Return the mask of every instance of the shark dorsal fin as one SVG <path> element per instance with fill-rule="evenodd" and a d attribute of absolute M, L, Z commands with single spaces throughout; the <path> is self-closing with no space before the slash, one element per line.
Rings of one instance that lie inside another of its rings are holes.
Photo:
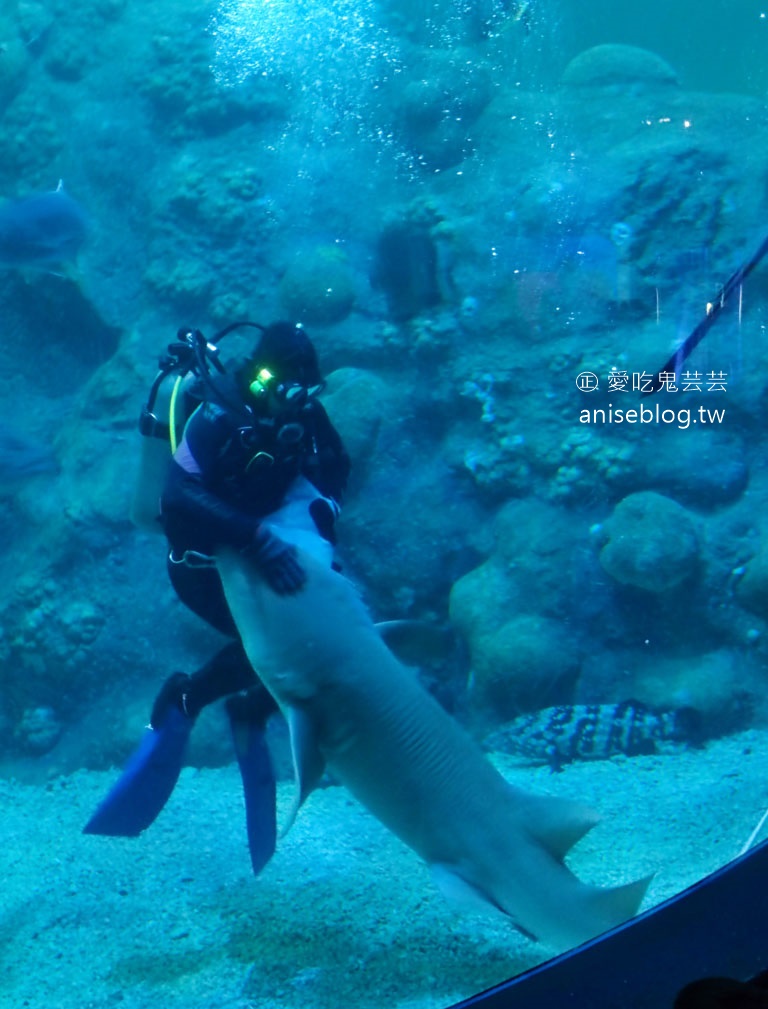
<path fill-rule="evenodd" d="M 594 826 L 599 822 L 600 816 L 588 806 L 567 799 L 551 796 L 525 794 L 522 798 L 516 792 L 516 802 L 524 801 L 526 813 L 526 826 L 528 833 L 547 849 L 554 858 L 562 860 L 570 849 L 575 844 Z"/>

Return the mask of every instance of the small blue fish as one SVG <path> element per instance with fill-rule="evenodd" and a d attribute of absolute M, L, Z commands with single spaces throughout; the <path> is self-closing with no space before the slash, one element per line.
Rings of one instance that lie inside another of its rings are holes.
<path fill-rule="evenodd" d="M 56 190 L 7 201 L 0 206 L 0 265 L 12 268 L 46 268 L 74 260 L 87 236 L 88 222 L 83 209 L 65 192 L 61 180 Z"/>

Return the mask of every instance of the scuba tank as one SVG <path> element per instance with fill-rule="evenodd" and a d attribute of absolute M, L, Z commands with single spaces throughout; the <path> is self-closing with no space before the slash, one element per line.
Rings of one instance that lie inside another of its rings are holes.
<path fill-rule="evenodd" d="M 175 452 L 187 421 L 196 408 L 211 394 L 220 401 L 226 402 L 227 397 L 214 380 L 213 370 L 222 375 L 227 372 L 219 359 L 218 340 L 236 328 L 249 327 L 265 330 L 260 324 L 245 321 L 229 324 L 209 342 L 199 330 L 180 329 L 174 342 L 168 345 L 166 353 L 160 357 L 158 370 L 139 418 L 139 431 L 142 437 L 138 477 L 131 509 L 131 520 L 141 531 L 161 533 L 160 514 L 160 498 L 169 462 Z"/>
<path fill-rule="evenodd" d="M 160 521 L 160 497 L 169 463 L 175 450 L 172 446 L 170 432 L 172 423 L 176 435 L 178 426 L 170 420 L 173 410 L 177 417 L 182 412 L 179 408 L 179 400 L 183 405 L 184 419 L 180 429 L 194 410 L 186 407 L 199 380 L 191 373 L 177 376 L 175 383 L 165 382 L 157 388 L 152 413 L 148 415 L 149 403 L 143 408 L 140 420 L 141 443 L 138 474 L 131 510 L 131 519 L 134 525 L 145 532 L 162 532 Z M 167 416 L 169 420 L 150 425 L 149 420 Z"/>

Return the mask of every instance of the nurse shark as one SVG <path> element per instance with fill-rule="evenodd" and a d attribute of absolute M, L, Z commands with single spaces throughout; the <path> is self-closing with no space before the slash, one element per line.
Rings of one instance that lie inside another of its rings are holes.
<path fill-rule="evenodd" d="M 562 862 L 566 853 L 599 819 L 593 811 L 573 801 L 527 793 L 509 784 L 450 715 L 421 687 L 413 671 L 402 665 L 387 647 L 352 583 L 324 563 L 300 549 L 299 556 L 308 576 L 304 589 L 293 596 L 277 596 L 240 555 L 224 550 L 217 560 L 227 599 L 253 667 L 276 700 L 289 725 L 297 783 L 296 799 L 283 834 L 327 767 L 371 813 L 430 865 L 437 883 L 449 895 L 507 916 L 520 931 L 558 951 L 583 942 L 635 915 L 650 880 L 644 879 L 608 890 L 582 883 Z"/>

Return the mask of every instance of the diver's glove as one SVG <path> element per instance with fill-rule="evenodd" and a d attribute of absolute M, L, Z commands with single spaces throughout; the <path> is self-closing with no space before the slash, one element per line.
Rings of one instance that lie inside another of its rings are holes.
<path fill-rule="evenodd" d="M 257 527 L 253 542 L 241 552 L 244 556 L 252 562 L 274 591 L 281 595 L 293 594 L 300 590 L 306 580 L 306 573 L 298 561 L 296 548 L 269 531 L 264 525 Z"/>

